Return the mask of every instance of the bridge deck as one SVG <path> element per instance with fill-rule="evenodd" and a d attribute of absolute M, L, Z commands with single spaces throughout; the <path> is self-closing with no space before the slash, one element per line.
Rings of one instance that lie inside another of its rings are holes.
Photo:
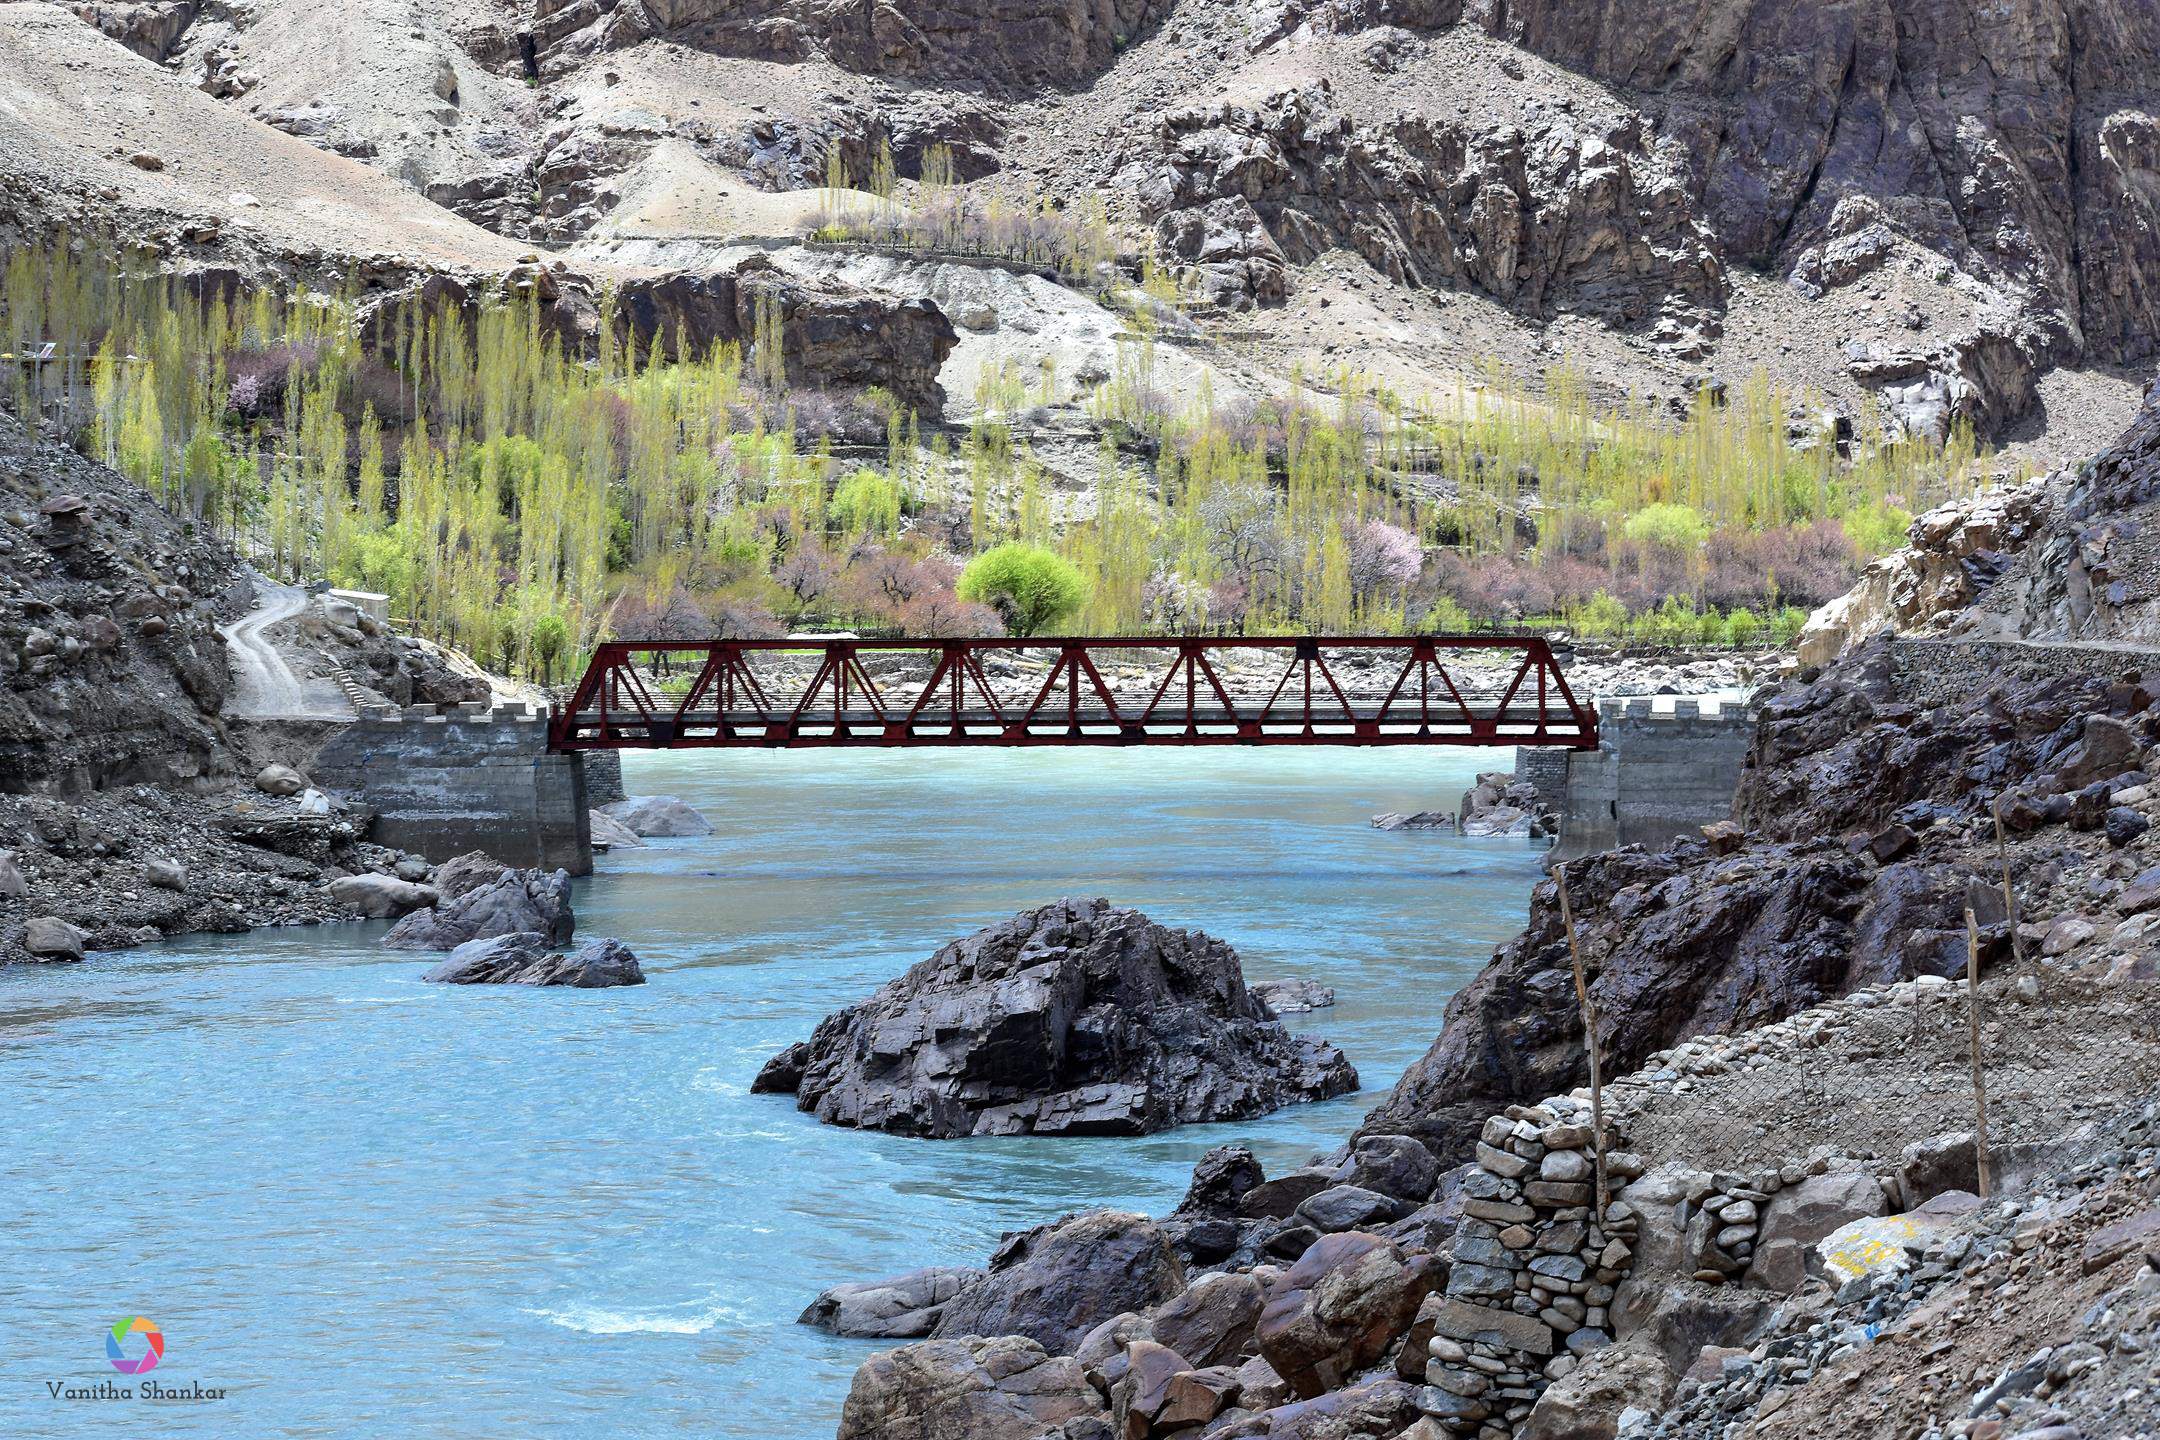
<path fill-rule="evenodd" d="M 573 696 L 552 717 L 553 749 L 913 747 L 1048 745 L 1533 745 L 1595 748 L 1596 714 L 1573 696 L 1547 643 L 1538 637 L 1128 637 L 1038 640 L 900 640 L 800 639 L 779 641 L 615 642 L 600 646 Z"/>

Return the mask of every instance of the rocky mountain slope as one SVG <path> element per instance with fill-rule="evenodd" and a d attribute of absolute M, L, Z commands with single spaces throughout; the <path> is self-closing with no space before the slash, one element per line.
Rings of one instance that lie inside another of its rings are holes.
<path fill-rule="evenodd" d="M 2063 455 L 2094 447 L 2127 413 L 2135 389 L 2119 377 L 2153 354 L 2160 277 L 2160 22 L 2137 0 L 1983 7 L 1971 0 L 1812 0 L 1797 7 L 1719 0 L 1663 9 L 1453 0 L 1294 0 L 1244 7 L 1213 0 L 1052 0 L 1016 7 L 963 0 L 932 9 L 785 0 L 759 4 L 433 1 L 342 6 L 334 17 L 285 0 L 239 6 L 74 2 L 69 9 L 231 110 L 378 169 L 499 236 L 604 255 L 618 243 L 800 235 L 831 152 L 861 184 L 888 149 L 904 196 L 934 146 L 982 198 L 1070 207 L 1101 195 L 1127 238 L 1188 266 L 1199 297 L 1244 314 L 1226 336 L 1272 370 L 1349 358 L 1415 392 L 1491 357 L 1525 367 L 1565 350 L 1607 385 L 1678 397 L 1704 369 L 1735 378 L 1759 367 L 1853 409 L 1871 395 L 1916 429 L 1937 434 L 1955 416 Z M 0 13 L 0 25 L 56 40 L 47 24 Z"/>
<path fill-rule="evenodd" d="M 2003 810 L 2030 918 L 2082 910 L 2085 896 L 2112 892 L 2143 869 L 2145 813 L 2109 797 L 2138 787 L 2144 748 L 2160 737 L 2140 655 L 2070 654 L 2050 677 L 2006 676 L 1949 704 L 1909 693 L 1885 635 L 1877 635 L 1821 674 L 1769 694 L 1727 826 L 1653 855 L 1631 847 L 1569 864 L 1566 872 L 1605 1027 L 1600 1039 L 1623 1065 L 1686 1035 L 1774 1021 L 1789 1007 L 1867 984 L 1963 970 L 1963 909 L 1973 904 L 1999 953 L 2008 942 L 2000 893 L 1987 886 L 1995 807 Z M 2116 446 L 2015 498 L 2014 522 L 1962 531 L 2024 546 L 2014 556 L 1982 547 L 1946 567 L 1945 599 L 1970 601 L 1937 629 L 1990 636 L 2029 630 L 2038 641 L 2142 639 L 2128 589 L 2095 592 L 2089 570 L 2114 536 L 2135 545 L 2160 469 L 2153 439 L 2160 386 Z M 1585 1079 L 1580 1026 L 1555 881 L 1534 892 L 1530 927 L 1451 1003 L 1443 1035 L 1367 1122 L 1366 1133 L 1414 1132 L 1444 1156 L 1466 1155 L 1478 1120 L 1495 1105 Z M 1924 516 L 1914 529 L 1926 541 L 1951 533 Z"/>
<path fill-rule="evenodd" d="M 13 418 L 0 414 L 0 691 L 0 793 L 56 793 L 145 782 L 184 782 L 226 766 L 224 740 L 214 721 L 230 682 L 215 621 L 237 579 L 230 553 L 193 535 L 139 487 L 59 446 L 32 440 Z"/>
<path fill-rule="evenodd" d="M 409 879 L 426 875 L 425 862 L 362 841 L 362 826 L 303 795 L 303 776 L 251 760 L 248 740 L 220 714 L 233 685 L 217 621 L 245 609 L 250 588 L 227 549 L 175 521 L 137 485 L 55 443 L 30 439 L 13 418 L 0 413 L 0 723 L 0 961 L 81 959 L 85 948 L 121 948 L 171 933 L 246 930 L 251 924 L 350 917 L 355 911 L 322 888 L 333 877 L 405 867 Z"/>

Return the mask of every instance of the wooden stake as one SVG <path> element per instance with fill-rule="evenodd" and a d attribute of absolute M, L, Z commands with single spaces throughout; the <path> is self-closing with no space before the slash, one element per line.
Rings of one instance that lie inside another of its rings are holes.
<path fill-rule="evenodd" d="M 1584 1032 L 1591 1080 L 1596 1201 L 1596 1214 L 1601 1224 L 1605 1217 L 1609 1200 L 1606 1160 L 1606 1141 L 1603 1117 L 1601 1061 L 1597 1009 L 1588 989 L 1585 969 L 1580 953 L 1563 866 L 1556 866 L 1554 872 L 1565 927 Z"/>
<path fill-rule="evenodd" d="M 1980 1197 L 1987 1198 L 1990 1188 L 1990 1167 L 1985 1079 L 1982 1061 L 1981 1033 L 1977 985 L 1980 960 L 1977 927 L 1972 908 L 1968 906 L 1965 913 L 1968 936 L 1968 998 L 1971 1066 L 1976 1114 L 1976 1146 L 1977 1178 Z"/>
<path fill-rule="evenodd" d="M 2010 933 L 2014 966 L 2022 973 L 2024 964 L 2023 945 L 2018 933 L 2018 916 L 2007 849 L 2006 836 L 2001 811 L 2001 799 L 1999 793 L 1991 806 L 2001 874 L 2001 883 Z"/>

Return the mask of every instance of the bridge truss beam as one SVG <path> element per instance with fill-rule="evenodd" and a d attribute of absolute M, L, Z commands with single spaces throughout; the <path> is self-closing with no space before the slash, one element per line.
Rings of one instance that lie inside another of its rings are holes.
<path fill-rule="evenodd" d="M 826 638 L 605 643 L 597 649 L 577 687 L 551 718 L 553 749 L 1213 745 L 1443 745 L 1596 747 L 1596 712 L 1575 698 L 1547 641 L 1535 636 L 1145 637 L 926 640 Z"/>

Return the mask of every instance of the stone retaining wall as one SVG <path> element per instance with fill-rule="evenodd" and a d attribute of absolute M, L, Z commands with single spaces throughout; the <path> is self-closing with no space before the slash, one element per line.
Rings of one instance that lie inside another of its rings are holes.
<path fill-rule="evenodd" d="M 586 792 L 589 805 L 596 808 L 627 799 L 622 779 L 621 752 L 612 748 L 580 752 L 586 783 Z"/>
<path fill-rule="evenodd" d="M 2112 676 L 2160 670 L 2160 650 L 2111 645 L 2043 644 L 2015 641 L 1950 638 L 1898 637 L 1891 642 L 1895 680 L 1900 698 L 1921 709 L 1963 700 L 2001 679 L 2088 678 L 2096 674 Z"/>
<path fill-rule="evenodd" d="M 1730 818 L 1733 798 L 1754 731 L 1755 715 L 1741 706 L 1681 697 L 1671 700 L 1671 710 L 1657 708 L 1652 696 L 1599 700 L 1599 750 L 1563 752 L 1567 769 L 1560 815 L 1560 838 L 1552 858 L 1562 860 L 1638 842 L 1656 848 L 1679 836 L 1695 834 L 1703 824 Z"/>
<path fill-rule="evenodd" d="M 1542 801 L 1557 813 L 1564 808 L 1571 751 L 1538 747 L 1517 747 L 1513 776 L 1518 780 L 1531 784 Z"/>
<path fill-rule="evenodd" d="M 583 755 L 548 752 L 546 714 L 522 705 L 497 708 L 480 702 L 439 709 L 372 707 L 329 739 L 311 762 L 315 781 L 376 813 L 371 837 L 381 844 L 412 850 L 438 862 L 478 849 L 505 863 L 588 874 L 592 870 L 588 801 Z"/>

